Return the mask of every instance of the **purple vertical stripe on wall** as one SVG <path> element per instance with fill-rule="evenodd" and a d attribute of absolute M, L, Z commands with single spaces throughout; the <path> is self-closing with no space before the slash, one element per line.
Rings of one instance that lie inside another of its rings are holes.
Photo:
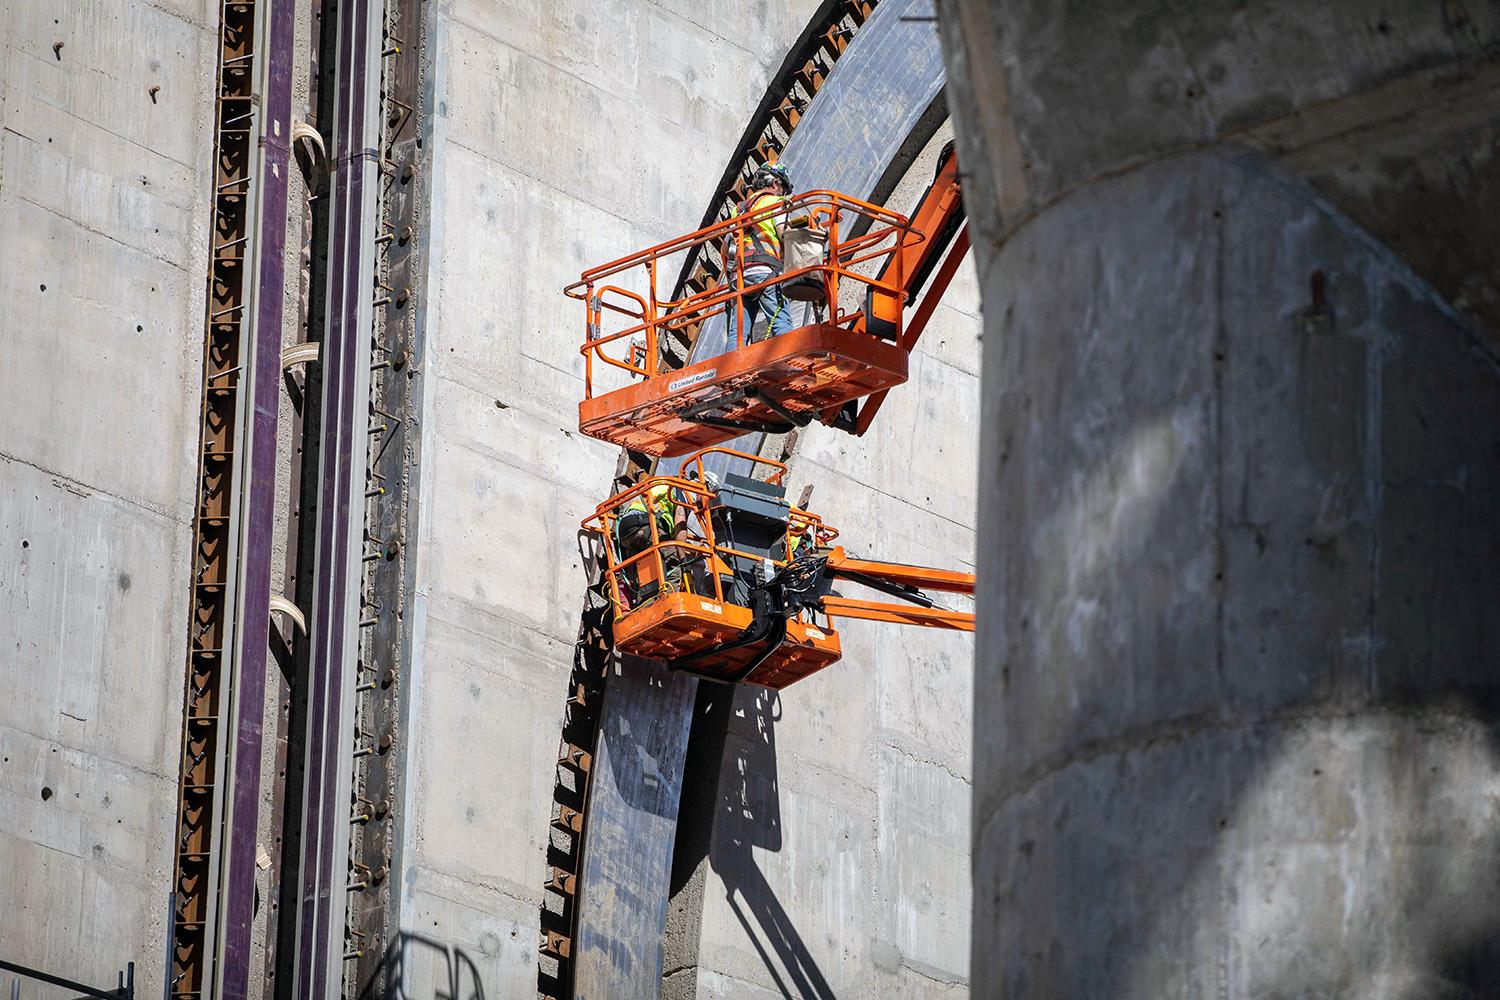
<path fill-rule="evenodd" d="M 235 701 L 236 725 L 229 828 L 225 831 L 222 994 L 225 1000 L 241 1000 L 248 992 L 255 887 L 262 746 L 262 718 L 269 648 L 271 564 L 276 493 L 277 430 L 280 382 L 290 132 L 291 80 L 294 37 L 293 0 L 272 0 L 269 7 L 267 77 L 264 99 L 265 122 L 258 260 L 259 271 L 254 338 L 253 409 L 249 419 L 251 449 L 245 473 L 249 491 L 245 500 Z"/>

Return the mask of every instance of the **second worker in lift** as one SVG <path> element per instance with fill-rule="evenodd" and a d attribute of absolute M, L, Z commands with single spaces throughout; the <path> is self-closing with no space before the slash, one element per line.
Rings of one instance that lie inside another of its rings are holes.
<path fill-rule="evenodd" d="M 649 563 L 627 566 L 618 582 L 625 584 L 627 605 L 632 607 L 664 592 L 671 593 L 684 590 L 684 570 L 692 571 L 692 586 L 702 592 L 704 560 L 701 552 L 675 544 L 702 540 L 693 536 L 688 519 L 690 513 L 696 511 L 701 516 L 708 506 L 708 499 L 717 494 L 720 483 L 717 474 L 710 470 L 704 476 L 702 486 L 689 493 L 662 482 L 655 483 L 620 507 L 615 526 L 618 557 L 623 563 L 656 545 L 660 546 L 662 580 L 641 586 L 642 569 L 649 576 L 654 576 L 654 567 Z M 698 469 L 692 468 L 681 474 L 690 484 L 699 479 Z M 616 482 L 618 487 L 627 488 L 636 484 L 630 476 Z M 657 528 L 653 539 L 653 520 Z"/>
<path fill-rule="evenodd" d="M 781 229 L 785 222 L 784 206 L 794 189 L 786 170 L 778 164 L 769 163 L 760 167 L 752 177 L 750 194 L 736 206 L 736 217 L 764 212 L 765 216 L 741 231 L 732 252 L 737 255 L 745 287 L 770 279 L 780 272 L 782 267 Z M 744 307 L 746 330 L 744 343 L 754 342 L 753 330 L 758 315 L 766 318 L 768 336 L 777 336 L 793 328 L 787 300 L 778 284 L 762 290 L 745 296 Z"/>

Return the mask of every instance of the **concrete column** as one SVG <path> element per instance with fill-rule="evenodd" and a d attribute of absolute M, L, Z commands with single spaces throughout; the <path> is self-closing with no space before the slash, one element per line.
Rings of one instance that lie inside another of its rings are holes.
<path fill-rule="evenodd" d="M 975 702 L 973 992 L 984 997 L 1480 996 L 1500 969 L 1500 897 L 1491 890 L 1499 840 L 1500 536 L 1500 375 L 1492 345 L 1395 257 L 1302 183 L 1253 153 L 1216 151 L 1171 157 L 1058 197 L 980 257 L 985 330 L 980 475 L 980 627 Z"/>

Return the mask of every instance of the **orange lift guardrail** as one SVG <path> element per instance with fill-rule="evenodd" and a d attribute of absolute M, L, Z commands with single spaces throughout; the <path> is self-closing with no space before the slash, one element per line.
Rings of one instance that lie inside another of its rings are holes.
<path fill-rule="evenodd" d="M 608 594 L 614 606 L 613 645 L 622 652 L 666 661 L 672 667 L 725 683 L 748 682 L 772 688 L 784 687 L 839 660 L 843 652 L 832 619 L 851 618 L 972 631 L 974 614 L 937 607 L 920 588 L 972 595 L 973 574 L 854 559 L 833 543 L 839 533 L 815 514 L 788 504 L 784 498 L 784 463 L 713 446 L 685 458 L 680 475 L 646 477 L 598 506 L 582 527 L 601 541 Z M 763 478 L 730 475 L 715 490 L 706 484 L 705 456 L 727 454 L 761 467 Z M 625 551 L 620 517 L 646 506 L 649 537 L 635 551 Z M 831 593 L 833 580 L 848 580 L 902 599 L 901 603 L 850 598 Z M 660 490 L 670 490 L 673 524 L 686 526 L 679 534 L 665 532 L 652 505 Z"/>
<path fill-rule="evenodd" d="M 832 191 L 813 191 L 788 199 L 783 206 L 732 218 L 584 272 L 564 293 L 585 303 L 585 398 L 580 404 L 580 429 L 591 436 L 652 455 L 673 457 L 753 431 L 780 433 L 817 421 L 862 436 L 891 389 L 907 379 L 907 360 L 969 248 L 957 159 L 950 144 L 940 155 L 936 175 L 910 218 Z M 716 244 L 731 245 L 748 228 L 768 218 L 780 218 L 787 255 L 782 272 L 747 286 L 741 269 L 729 266 L 727 280 L 678 299 L 660 299 L 656 282 L 678 259 Z M 780 336 L 753 342 L 746 329 L 746 298 L 777 284 L 789 300 L 812 303 L 809 322 Z M 728 326 L 726 352 L 674 369 L 662 364 L 666 335 L 701 328 L 705 320 L 721 315 Z M 612 388 L 596 388 L 607 374 L 618 375 Z M 926 286 L 909 321 L 904 310 Z"/>
<path fill-rule="evenodd" d="M 587 271 L 564 294 L 586 303 L 585 398 L 580 404 L 580 428 L 584 434 L 654 455 L 675 456 L 756 430 L 782 432 L 837 413 L 844 404 L 906 381 L 908 348 L 902 345 L 902 310 L 907 297 L 906 262 L 926 238 L 905 216 L 831 191 L 811 191 L 786 200 L 784 206 L 732 218 Z M 676 300 L 659 298 L 658 276 L 676 271 L 673 259 L 700 247 L 737 239 L 746 228 L 773 216 L 782 218 L 784 245 L 804 234 L 827 249 L 811 261 L 747 286 L 741 268 L 731 268 L 732 280 Z M 813 321 L 778 337 L 748 343 L 745 296 L 779 284 L 790 299 L 812 303 Z M 729 325 L 729 351 L 674 370 L 663 368 L 659 344 L 669 331 L 695 325 L 721 315 Z M 622 374 L 625 384 L 601 392 L 597 383 L 606 372 Z"/>

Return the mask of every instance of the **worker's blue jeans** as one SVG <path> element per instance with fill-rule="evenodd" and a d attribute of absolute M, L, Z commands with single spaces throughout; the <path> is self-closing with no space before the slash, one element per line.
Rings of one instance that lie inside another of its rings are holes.
<path fill-rule="evenodd" d="M 790 331 L 793 327 L 789 304 L 778 285 L 773 285 L 758 292 L 747 294 L 744 298 L 746 333 L 743 339 L 745 343 L 755 342 L 753 329 L 758 316 L 764 315 L 767 319 L 767 336 L 773 337 Z M 751 285 L 772 277 L 774 273 L 768 269 L 746 270 L 743 278 L 745 285 Z"/>

